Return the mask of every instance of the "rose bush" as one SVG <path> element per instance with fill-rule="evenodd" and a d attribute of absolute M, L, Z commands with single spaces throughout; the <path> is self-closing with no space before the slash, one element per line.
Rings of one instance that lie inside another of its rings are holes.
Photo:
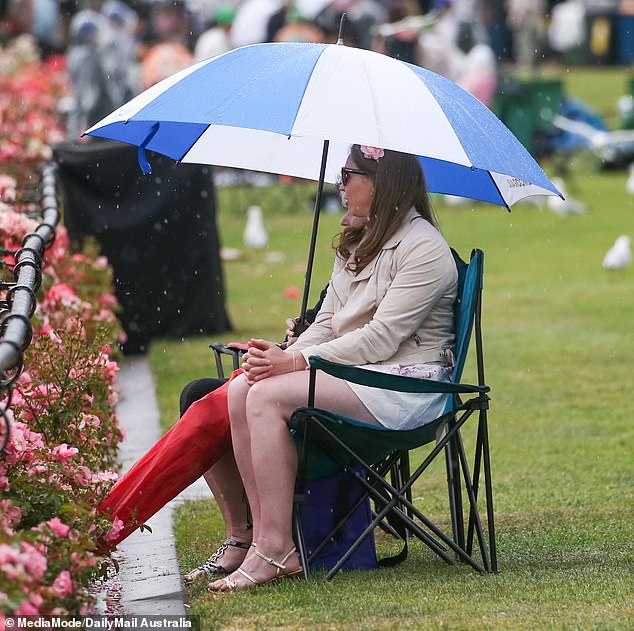
<path fill-rule="evenodd" d="M 3 166 L 3 172 L 12 175 L 25 175 L 36 165 L 52 157 L 51 145 L 64 140 L 65 132 L 56 107 L 60 99 L 69 92 L 69 81 L 64 69 L 64 58 L 60 56 L 49 57 L 45 63 L 40 61 L 39 54 L 32 37 L 25 35 L 9 42 L 4 49 L 0 49 L 0 162 Z"/>
<path fill-rule="evenodd" d="M 112 274 L 107 262 L 89 242 L 81 252 L 72 252 L 65 226 L 57 226 L 55 241 L 44 254 L 42 283 L 37 295 L 37 308 L 32 320 L 33 338 L 24 355 L 24 367 L 11 392 L 0 390 L 0 403 L 10 427 L 9 440 L 0 457 L 0 629 L 7 614 L 77 614 L 91 610 L 94 599 L 89 588 L 102 557 L 96 549 L 96 540 L 117 528 L 94 509 L 114 481 L 118 442 L 123 438 L 114 412 L 117 341 L 122 341 L 122 331 L 116 317 L 117 301 L 113 294 Z M 18 39 L 0 52 L 0 282 L 12 282 L 14 257 L 25 235 L 35 229 L 39 223 L 20 211 L 15 202 L 24 186 L 33 181 L 37 165 L 50 158 L 50 144 L 64 139 L 56 111 L 57 100 L 64 92 L 66 79 L 59 59 L 41 63 L 29 39 Z M 0 445 L 7 425 L 0 420 Z"/>
<path fill-rule="evenodd" d="M 91 605 L 92 599 L 88 586 L 101 556 L 95 551 L 97 538 L 112 528 L 112 524 L 96 513 L 94 509 L 115 478 L 117 444 L 122 438 L 114 411 L 116 396 L 114 385 L 117 365 L 113 358 L 113 347 L 122 334 L 115 315 L 116 301 L 112 293 L 111 269 L 90 244 L 81 254 L 70 254 L 65 227 L 59 226 L 53 246 L 45 253 L 42 287 L 38 293 L 38 306 L 33 319 L 33 339 L 25 353 L 24 370 L 14 385 L 9 416 L 11 431 L 7 447 L 0 455 L 0 482 L 2 517 L 0 521 L 0 609 L 7 613 L 79 613 Z M 24 235 L 38 224 L 0 203 L 0 235 L 5 261 L 19 248 Z M 11 280 L 10 269 L 5 265 L 0 272 L 4 280 Z"/>

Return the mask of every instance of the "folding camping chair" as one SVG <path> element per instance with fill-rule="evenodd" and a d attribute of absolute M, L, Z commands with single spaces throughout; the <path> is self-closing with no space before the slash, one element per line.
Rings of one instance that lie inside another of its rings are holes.
<path fill-rule="evenodd" d="M 497 572 L 497 564 L 487 419 L 489 387 L 485 384 L 481 326 L 481 298 L 483 278 L 483 251 L 475 249 L 468 265 L 454 252 L 459 278 L 455 314 L 456 347 L 453 377 L 449 383 L 403 377 L 336 364 L 317 357 L 310 358 L 310 385 L 308 406 L 295 410 L 290 423 L 299 450 L 298 489 L 295 499 L 295 533 L 306 577 L 310 574 L 309 565 L 312 558 L 345 527 L 347 520 L 368 497 L 375 500 L 376 512 L 367 527 L 327 573 L 326 580 L 331 579 L 376 527 L 388 522 L 401 526 L 390 530 L 404 540 L 403 559 L 407 554 L 407 534 L 415 536 L 450 565 L 457 560 L 468 564 L 479 572 Z M 371 425 L 313 407 L 317 370 L 360 384 L 402 391 L 426 393 L 449 393 L 448 403 L 442 416 L 416 429 L 399 431 Z M 307 482 L 343 470 L 362 484 L 366 492 L 315 549 L 308 555 L 303 536 L 301 514 L 303 498 L 302 490 Z M 411 497 L 412 486 L 443 450 L 445 454 L 452 533 L 448 535 L 415 505 Z M 470 470 L 461 431 L 466 421 L 477 412 L 478 421 L 473 466 Z M 478 385 L 469 385 L 460 383 L 472 333 L 474 332 Z M 419 466 L 410 474 L 406 453 L 428 443 L 431 450 Z M 480 477 L 484 479 L 487 535 L 484 530 L 479 508 Z M 405 465 L 397 468 L 402 474 L 387 481 L 386 476 L 400 462 Z"/>

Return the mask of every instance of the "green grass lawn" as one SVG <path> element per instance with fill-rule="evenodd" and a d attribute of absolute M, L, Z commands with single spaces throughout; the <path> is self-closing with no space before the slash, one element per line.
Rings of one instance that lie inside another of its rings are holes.
<path fill-rule="evenodd" d="M 412 544 L 409 559 L 397 568 L 340 575 L 331 582 L 288 582 L 218 598 L 204 592 L 204 584 L 187 590 L 191 614 L 201 615 L 204 629 L 316 628 L 327 629 L 634 629 L 634 432 L 631 384 L 634 373 L 634 266 L 618 274 L 601 269 L 603 255 L 620 233 L 634 235 L 634 202 L 625 192 L 626 173 L 584 170 L 571 181 L 570 193 L 588 204 L 587 214 L 564 218 L 530 204 L 515 205 L 512 213 L 483 203 L 450 208 L 435 200 L 442 229 L 449 243 L 466 257 L 475 246 L 485 250 L 484 334 L 487 380 L 492 389 L 490 432 L 500 574 L 481 576 L 462 566 L 448 567 L 421 544 Z M 227 302 L 235 330 L 222 336 L 153 343 L 150 352 L 165 427 L 176 421 L 179 389 L 190 379 L 215 374 L 209 342 L 260 336 L 279 340 L 284 318 L 299 311 L 299 300 L 285 297 L 284 289 L 292 285 L 301 289 L 311 218 L 303 209 L 292 214 L 265 207 L 265 220 L 272 239 L 268 250 L 226 265 Z M 213 500 L 184 505 L 177 513 L 176 540 L 183 571 L 195 566 L 213 551 L 224 534 Z M 446 501 L 445 471 L 439 465 L 415 487 L 415 495 L 428 512 L 443 520 Z M 313 285 L 314 297 L 329 278 L 332 256 L 329 242 L 338 229 L 338 215 L 323 215 Z M 240 247 L 245 214 L 224 212 L 221 201 L 220 223 L 223 246 Z M 376 543 L 381 552 L 389 551 L 393 544 L 382 535 Z M 282 252 L 283 262 L 271 262 L 270 252 Z M 595 72 L 574 76 L 580 86 Z M 612 90 L 621 93 L 613 75 Z M 468 368 L 465 381 L 474 378 Z"/>

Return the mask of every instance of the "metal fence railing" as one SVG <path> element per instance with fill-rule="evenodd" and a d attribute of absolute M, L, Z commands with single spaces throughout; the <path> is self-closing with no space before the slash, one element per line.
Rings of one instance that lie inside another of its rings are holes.
<path fill-rule="evenodd" d="M 44 252 L 54 241 L 60 216 L 56 180 L 56 164 L 47 164 L 41 168 L 40 205 L 39 217 L 41 221 L 34 231 L 24 236 L 21 248 L 15 252 L 5 253 L 13 256 L 14 264 L 3 263 L 12 269 L 14 281 L 0 283 L 0 452 L 7 446 L 11 431 L 8 411 L 11 404 L 12 386 L 22 371 L 24 353 L 30 344 L 32 337 L 32 329 L 31 320 L 37 305 L 36 293 L 41 285 Z"/>

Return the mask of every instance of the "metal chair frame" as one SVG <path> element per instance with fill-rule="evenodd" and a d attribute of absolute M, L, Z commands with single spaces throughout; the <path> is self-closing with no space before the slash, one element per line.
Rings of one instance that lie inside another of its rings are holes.
<path fill-rule="evenodd" d="M 317 370 L 368 385 L 376 385 L 376 372 L 337 365 L 317 357 L 310 360 L 311 379 L 308 406 L 297 410 L 291 421 L 299 449 L 298 485 L 300 489 L 306 477 L 313 448 L 318 447 L 365 487 L 367 494 L 355 504 L 310 556 L 306 555 L 301 526 L 302 492 L 296 494 L 294 528 L 306 579 L 309 575 L 309 562 L 345 524 L 349 517 L 368 496 L 375 501 L 377 508 L 373 518 L 355 542 L 327 573 L 326 581 L 334 576 L 361 543 L 380 524 L 405 542 L 404 557 L 407 553 L 407 541 L 409 534 L 415 536 L 447 563 L 464 562 L 479 572 L 498 572 L 488 431 L 489 388 L 485 382 L 481 321 L 483 254 L 481 250 L 473 250 L 470 265 L 476 265 L 477 282 L 467 340 L 474 338 L 478 385 L 426 381 L 419 391 L 451 393 L 454 406 L 428 426 L 427 439 L 406 449 L 398 445 L 376 463 L 366 463 L 354 448 L 337 434 L 337 425 L 348 421 L 313 407 L 315 384 Z M 443 450 L 445 454 L 451 524 L 451 535 L 444 532 L 414 505 L 411 494 L 412 486 Z M 461 433 L 464 424 L 477 412 L 478 421 L 473 466 L 471 470 Z M 420 465 L 410 475 L 408 450 L 433 442 L 435 437 L 436 443 Z M 479 509 L 481 479 L 484 483 L 484 500 L 486 507 L 487 528 L 485 533 Z M 352 425 L 361 425 L 364 432 L 387 432 L 386 436 L 395 436 L 400 433 L 353 421 Z M 389 375 L 392 385 L 384 386 L 399 390 L 398 384 L 408 379 Z M 402 528 L 396 529 L 385 522 L 387 515 Z M 459 399 L 459 394 L 470 395 L 464 402 Z M 391 483 L 385 478 L 392 471 Z M 465 526 L 465 502 L 468 515 Z M 461 378 L 462 365 L 456 378 Z M 461 352 L 466 356 L 466 348 Z"/>

